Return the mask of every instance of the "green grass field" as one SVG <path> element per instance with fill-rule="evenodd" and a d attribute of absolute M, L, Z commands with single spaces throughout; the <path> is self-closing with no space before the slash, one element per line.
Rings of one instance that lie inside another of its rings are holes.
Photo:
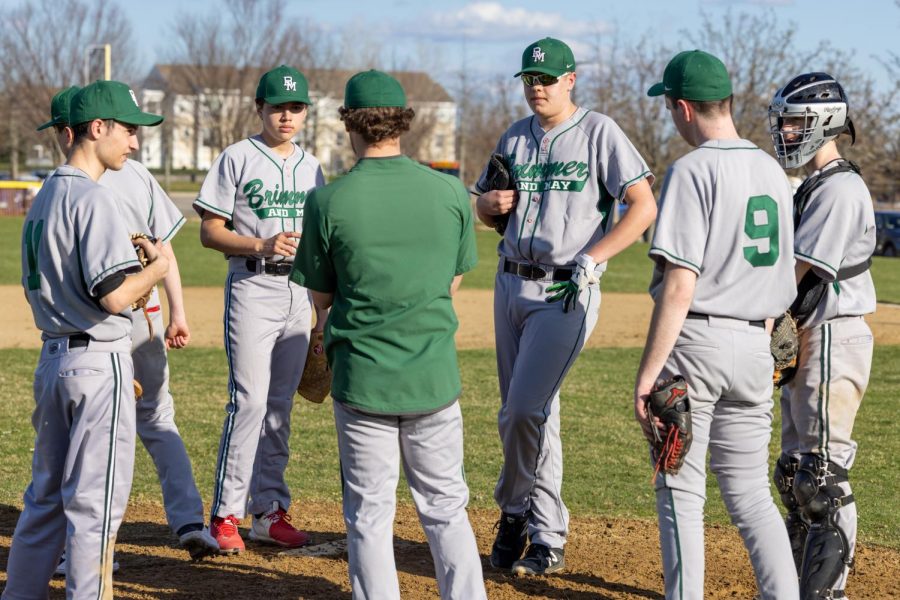
<path fill-rule="evenodd" d="M 633 419 L 630 395 L 640 350 L 586 350 L 568 377 L 563 389 L 562 426 L 565 454 L 564 496 L 573 515 L 654 518 L 655 510 L 645 443 Z M 900 363 L 900 346 L 877 347 L 871 383 L 856 424 L 855 435 L 861 446 L 851 475 L 860 512 L 861 539 L 900 549 L 900 515 L 895 506 L 900 490 L 900 480 L 890 475 L 900 450 L 900 439 L 896 434 L 895 416 L 900 412 L 900 375 L 894 366 Z M 171 354 L 172 387 L 183 437 L 194 463 L 196 480 L 205 499 L 209 501 L 226 392 L 225 352 L 212 349 L 189 349 Z M 474 507 L 493 508 L 492 491 L 500 464 L 500 448 L 495 426 L 498 397 L 493 350 L 472 350 L 459 353 L 465 391 L 461 401 L 465 420 L 466 469 Z M 32 408 L 31 379 L 38 352 L 30 350 L 0 350 L 0 456 L 0 503 L 18 506 L 29 479 L 33 431 L 29 422 Z M 338 501 L 340 486 L 335 435 L 329 402 L 318 406 L 299 399 L 294 410 L 288 480 L 295 496 Z M 138 451 L 133 498 L 161 502 L 154 466 L 143 448 Z M 714 482 L 710 477 L 707 503 L 710 522 L 724 523 L 728 520 Z M 771 450 L 777 452 L 777 434 Z"/>

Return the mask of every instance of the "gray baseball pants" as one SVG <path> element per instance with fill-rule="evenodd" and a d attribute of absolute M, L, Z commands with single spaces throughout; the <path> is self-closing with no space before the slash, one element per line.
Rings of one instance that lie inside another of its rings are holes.
<path fill-rule="evenodd" d="M 468 492 L 463 466 L 463 429 L 461 412 L 458 402 L 435 413 L 418 416 L 383 416 L 360 413 L 335 400 L 334 411 L 343 480 L 343 509 L 348 538 L 349 572 L 353 600 L 399 600 L 400 592 L 393 551 L 393 524 L 401 460 L 415 505 L 432 553 L 440 596 L 445 600 L 486 600 L 480 556 L 467 514 Z"/>
<path fill-rule="evenodd" d="M 669 600 L 702 600 L 705 568 L 703 511 L 706 498 L 706 454 L 710 452 L 710 468 L 716 476 L 723 500 L 733 523 L 741 534 L 755 572 L 758 589 L 763 600 L 798 600 L 798 583 L 787 533 L 769 488 L 768 451 L 773 418 L 772 381 L 773 365 L 767 332 L 744 321 L 709 316 L 707 320 L 687 319 L 662 374 L 664 379 L 680 373 L 688 382 L 694 440 L 678 475 L 659 474 L 655 483 L 666 596 Z"/>

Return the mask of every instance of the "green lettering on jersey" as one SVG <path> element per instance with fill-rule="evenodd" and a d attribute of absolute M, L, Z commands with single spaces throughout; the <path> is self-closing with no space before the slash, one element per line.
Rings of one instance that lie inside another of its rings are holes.
<path fill-rule="evenodd" d="M 557 162 L 513 164 L 512 173 L 517 183 L 517 190 L 532 192 L 555 191 L 582 192 L 589 175 L 588 163 L 577 161 L 555 161 Z"/>
<path fill-rule="evenodd" d="M 44 220 L 40 220 L 35 225 L 35 221 L 29 221 L 26 225 L 24 239 L 28 272 L 26 279 L 27 287 L 29 291 L 40 289 L 40 272 L 38 268 L 38 251 L 43 230 Z"/>
<path fill-rule="evenodd" d="M 760 251 L 764 244 L 744 246 L 743 251 L 744 257 L 753 267 L 772 266 L 776 263 L 779 257 L 779 233 L 778 206 L 774 199 L 767 195 L 749 197 L 746 209 L 744 231 L 750 240 L 768 240 L 768 249 L 764 252 Z M 757 217 L 765 214 L 765 223 L 757 223 Z"/>
<path fill-rule="evenodd" d="M 265 190 L 261 179 L 253 179 L 244 186 L 242 191 L 247 199 L 248 207 L 260 218 L 297 218 L 302 217 L 307 191 L 295 191 L 281 190 L 277 184 L 273 190 Z"/>

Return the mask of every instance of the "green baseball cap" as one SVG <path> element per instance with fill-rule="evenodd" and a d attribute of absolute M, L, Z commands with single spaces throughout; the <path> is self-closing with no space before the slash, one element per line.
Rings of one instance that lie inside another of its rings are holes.
<path fill-rule="evenodd" d="M 38 127 L 37 132 L 53 126 L 60 125 L 65 126 L 69 124 L 69 109 L 72 96 L 82 88 L 76 86 L 72 86 L 56 93 L 51 100 L 51 120 Z"/>
<path fill-rule="evenodd" d="M 348 109 L 382 107 L 405 107 L 407 102 L 406 95 L 400 83 L 395 78 L 388 74 L 377 70 L 371 70 L 358 73 L 351 77 L 346 84 L 344 98 L 344 107 Z"/>
<path fill-rule="evenodd" d="M 574 55 L 570 47 L 563 42 L 553 38 L 548 37 L 533 43 L 526 48 L 522 56 L 522 69 L 513 76 L 515 77 L 527 72 L 536 72 L 558 77 L 565 73 L 574 72 L 576 67 Z"/>
<path fill-rule="evenodd" d="M 286 65 L 282 65 L 265 73 L 260 79 L 256 93 L 256 99 L 275 105 L 296 102 L 307 104 L 311 104 L 308 93 L 308 83 L 304 75 L 299 71 Z"/>
<path fill-rule="evenodd" d="M 125 124 L 140 126 L 153 126 L 158 125 L 164 120 L 163 116 L 141 111 L 134 91 L 126 84 L 118 81 L 106 80 L 97 80 L 75 93 L 70 100 L 69 117 L 69 124 L 73 126 L 97 119 L 112 119 Z"/>
<path fill-rule="evenodd" d="M 732 95 L 732 84 L 725 65 L 716 57 L 700 50 L 679 52 L 666 66 L 662 81 L 651 86 L 647 92 L 648 96 L 666 95 L 672 98 L 696 101 L 714 101 L 724 99 Z"/>

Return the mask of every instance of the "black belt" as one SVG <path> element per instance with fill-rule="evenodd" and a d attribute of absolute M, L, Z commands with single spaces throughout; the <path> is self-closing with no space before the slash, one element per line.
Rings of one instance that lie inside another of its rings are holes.
<path fill-rule="evenodd" d="M 546 279 L 554 281 L 567 281 L 571 279 L 573 272 L 572 267 L 542 267 L 527 263 L 518 263 L 504 258 L 503 271 L 506 273 L 511 273 L 523 278 L 531 280 L 539 280 Z"/>
<path fill-rule="evenodd" d="M 688 319 L 704 320 L 708 320 L 710 316 L 716 317 L 715 315 L 711 315 L 690 311 L 687 315 Z M 747 321 L 749 325 L 754 327 L 765 328 L 765 320 L 755 320 L 753 321 Z M 725 318 L 732 318 L 730 317 L 722 317 Z"/>
<path fill-rule="evenodd" d="M 263 262 L 263 272 L 269 275 L 284 276 L 289 275 L 292 269 L 292 262 L 281 261 L 277 262 Z M 256 259 L 246 259 L 246 268 L 251 271 L 257 272 L 257 267 L 260 261 Z"/>
<path fill-rule="evenodd" d="M 71 335 L 68 338 L 68 348 L 72 349 L 73 348 L 87 347 L 91 339 L 89 335 L 85 333 L 81 333 L 77 334 Z"/>

